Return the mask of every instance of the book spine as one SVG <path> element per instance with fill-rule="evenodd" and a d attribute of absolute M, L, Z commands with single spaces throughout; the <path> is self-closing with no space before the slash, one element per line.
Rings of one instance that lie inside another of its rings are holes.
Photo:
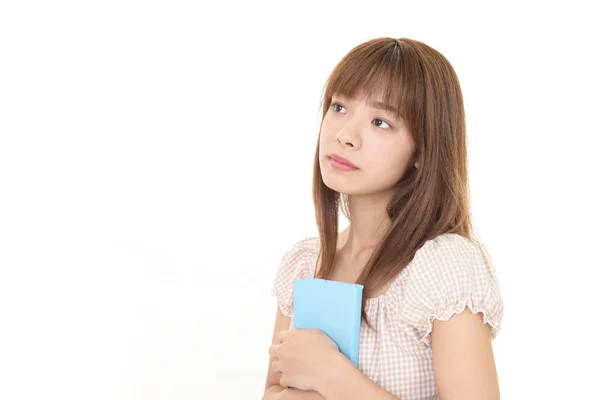
<path fill-rule="evenodd" d="M 354 327 L 355 331 L 352 336 L 355 342 L 352 347 L 354 354 L 352 354 L 351 362 L 352 360 L 354 366 L 358 368 L 358 362 L 360 343 L 361 320 L 362 300 L 362 287 L 356 287 L 354 302 L 355 302 L 354 307 L 355 312 L 354 315 Z"/>

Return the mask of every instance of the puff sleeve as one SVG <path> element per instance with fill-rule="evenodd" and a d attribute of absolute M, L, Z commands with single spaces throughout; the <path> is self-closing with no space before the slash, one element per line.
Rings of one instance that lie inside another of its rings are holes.
<path fill-rule="evenodd" d="M 457 234 L 444 234 L 426 242 L 416 253 L 406 283 L 404 297 L 400 310 L 401 317 L 413 327 L 418 339 L 427 346 L 431 345 L 430 333 L 435 319 L 448 320 L 455 314 L 460 313 L 468 307 L 473 313 L 482 313 L 484 322 L 490 326 L 490 333 L 492 341 L 499 333 L 503 312 L 503 304 L 502 297 L 494 268 L 476 244 Z"/>
<path fill-rule="evenodd" d="M 309 247 L 309 241 L 306 239 L 296 243 L 284 253 L 277 270 L 275 276 L 272 286 L 272 294 L 276 297 L 279 307 L 284 315 L 291 317 L 293 313 L 293 282 L 297 279 L 302 279 L 310 275 L 310 271 L 313 266 L 315 254 Z"/>

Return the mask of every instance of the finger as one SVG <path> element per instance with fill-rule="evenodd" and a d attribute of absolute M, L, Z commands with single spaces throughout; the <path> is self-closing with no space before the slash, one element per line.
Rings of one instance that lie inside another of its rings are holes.
<path fill-rule="evenodd" d="M 270 356 L 272 356 L 274 358 L 278 358 L 277 353 L 277 352 L 279 345 L 276 345 L 274 344 L 270 346 L 269 351 Z"/>
<path fill-rule="evenodd" d="M 278 339 L 279 343 L 283 343 L 289 331 L 290 330 L 281 330 L 278 335 Z"/>
<path fill-rule="evenodd" d="M 282 374 L 282 375 L 279 381 L 281 387 L 288 388 L 289 386 L 289 381 L 286 376 Z"/>
<path fill-rule="evenodd" d="M 274 372 L 278 373 L 282 372 L 280 366 L 280 364 L 278 360 L 274 360 L 271 364 L 271 368 Z"/>

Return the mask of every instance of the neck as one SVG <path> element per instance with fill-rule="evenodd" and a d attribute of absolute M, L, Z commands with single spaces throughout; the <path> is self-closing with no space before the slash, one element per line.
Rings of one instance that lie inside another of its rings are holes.
<path fill-rule="evenodd" d="M 385 209 L 390 199 L 382 197 L 374 200 L 372 196 L 367 197 L 353 197 L 349 198 L 349 205 L 351 221 L 348 227 L 340 234 L 341 250 L 349 260 L 358 260 L 371 253 L 389 229 L 391 222 Z"/>

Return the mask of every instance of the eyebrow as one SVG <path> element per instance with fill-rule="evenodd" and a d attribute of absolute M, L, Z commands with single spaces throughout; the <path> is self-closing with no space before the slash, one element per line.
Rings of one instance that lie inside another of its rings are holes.
<path fill-rule="evenodd" d="M 386 103 L 381 102 L 377 101 L 371 101 L 367 104 L 371 107 L 384 110 L 389 112 L 391 113 L 395 113 L 395 111 L 396 111 L 394 107 Z"/>

